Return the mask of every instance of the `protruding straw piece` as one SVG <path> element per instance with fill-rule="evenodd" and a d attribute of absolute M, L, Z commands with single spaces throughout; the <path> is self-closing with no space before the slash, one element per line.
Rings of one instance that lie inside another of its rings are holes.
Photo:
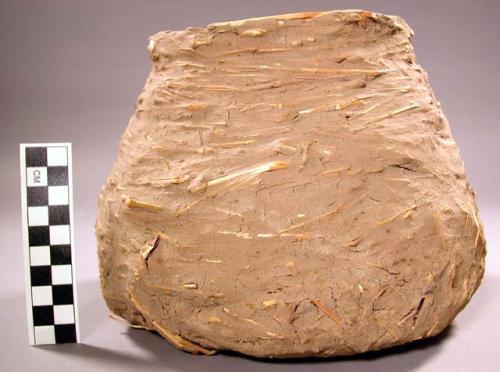
<path fill-rule="evenodd" d="M 318 299 L 312 299 L 311 302 L 312 303 L 320 310 L 330 318 L 336 322 L 334 323 L 341 324 L 341 322 L 339 318 L 330 310 Z"/>
<path fill-rule="evenodd" d="M 286 161 L 277 160 L 257 166 L 238 171 L 215 179 L 210 180 L 200 186 L 200 190 L 207 187 L 216 185 L 245 175 L 256 175 L 262 173 L 273 171 L 280 170 L 288 168 L 289 163 Z M 194 191 L 199 191 L 198 189 Z"/>
<path fill-rule="evenodd" d="M 122 195 L 122 199 L 128 208 L 144 209 L 156 212 L 164 210 L 162 206 L 145 202 L 134 199 L 127 195 Z"/>

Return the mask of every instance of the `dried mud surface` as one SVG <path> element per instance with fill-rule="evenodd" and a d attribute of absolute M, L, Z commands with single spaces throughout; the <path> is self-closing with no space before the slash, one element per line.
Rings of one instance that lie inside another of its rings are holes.
<path fill-rule="evenodd" d="M 429 85 L 426 73 L 416 64 L 411 42 L 412 30 L 398 17 L 357 10 L 291 14 L 212 24 L 207 27 L 157 33 L 147 47 L 154 65 L 119 147 L 119 155 L 100 196 L 96 228 L 102 292 L 114 317 L 136 327 L 154 330 L 184 351 L 207 354 L 226 349 L 260 357 L 292 357 L 346 355 L 384 348 L 439 334 L 468 302 L 481 281 L 484 270 L 485 243 L 475 199 L 447 121 Z"/>

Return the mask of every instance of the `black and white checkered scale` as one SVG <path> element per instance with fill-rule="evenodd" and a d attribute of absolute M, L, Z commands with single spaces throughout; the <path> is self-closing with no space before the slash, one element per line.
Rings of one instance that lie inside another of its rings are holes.
<path fill-rule="evenodd" d="M 34 345 L 68 343 L 77 342 L 76 311 L 73 268 L 72 264 L 70 194 L 68 163 L 70 147 L 65 146 L 48 146 L 44 147 L 25 147 L 26 173 L 26 192 L 29 251 L 29 263 L 34 343 Z"/>

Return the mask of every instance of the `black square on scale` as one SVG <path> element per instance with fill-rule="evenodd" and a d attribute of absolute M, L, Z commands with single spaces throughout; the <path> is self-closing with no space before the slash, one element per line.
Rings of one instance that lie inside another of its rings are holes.
<path fill-rule="evenodd" d="M 47 167 L 47 173 L 48 185 L 51 186 L 55 186 L 68 185 L 68 167 L 66 166 L 53 166 L 51 167 Z"/>
<path fill-rule="evenodd" d="M 51 285 L 52 283 L 51 270 L 51 266 L 47 265 L 45 266 L 32 266 L 30 267 L 31 279 L 31 286 L 44 286 Z"/>
<path fill-rule="evenodd" d="M 69 245 L 51 245 L 50 248 L 51 264 L 54 265 L 64 265 L 71 264 L 71 246 Z"/>
<path fill-rule="evenodd" d="M 43 147 L 27 147 L 26 150 L 26 167 L 40 167 L 47 166 L 47 149 Z"/>
<path fill-rule="evenodd" d="M 52 286 L 52 290 L 53 304 L 56 305 L 62 305 L 73 304 L 73 289 L 72 285 L 54 285 Z"/>
<path fill-rule="evenodd" d="M 29 245 L 32 246 L 48 246 L 50 243 L 50 237 L 49 226 L 29 226 Z"/>
<path fill-rule="evenodd" d="M 69 225 L 69 206 L 67 205 L 59 205 L 57 206 L 49 206 L 49 224 L 52 225 Z"/>
<path fill-rule="evenodd" d="M 76 329 L 75 324 L 65 324 L 61 325 L 56 325 L 54 326 L 56 343 L 58 344 L 65 343 L 72 343 L 76 342 Z"/>
<path fill-rule="evenodd" d="M 27 190 L 27 202 L 28 206 L 44 206 L 48 205 L 48 187 L 28 187 Z"/>
<path fill-rule="evenodd" d="M 53 325 L 54 323 L 54 317 L 53 306 L 49 305 L 50 306 L 33 306 L 33 320 L 34 326 L 40 326 Z"/>

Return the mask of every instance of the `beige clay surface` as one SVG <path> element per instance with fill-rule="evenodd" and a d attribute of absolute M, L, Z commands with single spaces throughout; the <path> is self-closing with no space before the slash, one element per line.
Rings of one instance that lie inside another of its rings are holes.
<path fill-rule="evenodd" d="M 447 121 L 429 85 L 426 73 L 416 64 L 411 41 L 412 31 L 401 18 L 357 10 L 292 14 L 212 24 L 207 27 L 157 33 L 151 38 L 148 49 L 154 65 L 127 129 L 120 142 L 118 158 L 100 196 L 96 226 L 102 290 L 111 313 L 134 326 L 154 330 L 181 349 L 195 353 L 210 354 L 218 350 L 230 350 L 261 357 L 290 357 L 345 355 L 394 346 L 440 333 L 467 303 L 480 283 L 484 269 L 485 243 L 475 199 Z"/>

